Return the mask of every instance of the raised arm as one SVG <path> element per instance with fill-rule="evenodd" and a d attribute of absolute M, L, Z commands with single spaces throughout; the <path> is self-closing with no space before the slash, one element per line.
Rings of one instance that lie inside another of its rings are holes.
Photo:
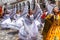
<path fill-rule="evenodd" d="M 36 14 L 36 18 L 37 20 L 40 16 L 41 14 L 42 16 L 42 12 L 43 13 L 41 8 L 39 4 L 37 4 L 37 9 Z"/>
<path fill-rule="evenodd" d="M 49 4 L 48 0 L 44 0 L 46 8 L 47 8 L 49 14 L 50 12 L 51 14 L 53 7 L 50 5 L 52 4 Z"/>
<path fill-rule="evenodd" d="M 44 0 L 44 2 L 46 6 L 49 5 L 48 0 Z"/>

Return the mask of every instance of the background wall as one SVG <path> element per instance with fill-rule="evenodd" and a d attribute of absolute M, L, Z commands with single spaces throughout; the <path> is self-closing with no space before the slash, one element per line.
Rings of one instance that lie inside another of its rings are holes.
<path fill-rule="evenodd" d="M 56 1 L 56 5 L 60 8 L 60 0 L 54 0 Z"/>

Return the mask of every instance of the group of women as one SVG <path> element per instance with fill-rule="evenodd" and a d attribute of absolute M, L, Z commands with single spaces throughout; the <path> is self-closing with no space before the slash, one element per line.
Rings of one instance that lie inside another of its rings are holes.
<path fill-rule="evenodd" d="M 5 4 L 3 16 L 3 19 L 2 19 L 0 24 L 3 29 L 8 28 L 14 29 L 19 31 L 19 36 L 20 40 L 37 40 L 37 38 L 39 31 L 40 30 L 44 27 L 45 21 L 44 21 L 47 15 L 51 14 L 51 16 L 55 14 L 52 13 L 52 11 L 57 12 L 59 11 L 57 7 L 53 4 L 48 4 L 50 3 L 46 0 L 44 0 L 46 8 L 47 8 L 47 12 L 45 9 L 43 12 L 39 4 L 34 0 L 32 0 L 31 3 L 28 1 L 25 3 L 23 2 L 21 6 L 21 3 L 16 3 L 18 4 L 13 5 L 13 9 L 9 10 L 11 9 L 7 9 L 8 7 L 7 6 L 9 5 Z M 40 40 L 42 40 L 41 38 Z M 41 33 L 40 32 L 40 34 L 41 34 Z"/>

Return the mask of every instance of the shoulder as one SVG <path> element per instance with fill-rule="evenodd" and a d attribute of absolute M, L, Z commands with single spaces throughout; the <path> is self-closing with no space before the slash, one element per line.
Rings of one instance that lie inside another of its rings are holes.
<path fill-rule="evenodd" d="M 49 19 L 55 14 L 48 14 L 45 19 Z"/>

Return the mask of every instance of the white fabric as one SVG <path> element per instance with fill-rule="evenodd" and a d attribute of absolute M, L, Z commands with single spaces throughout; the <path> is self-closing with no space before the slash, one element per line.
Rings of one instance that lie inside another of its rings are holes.
<path fill-rule="evenodd" d="M 37 35 L 38 31 L 37 25 L 35 24 L 35 20 L 31 25 L 27 25 L 25 22 L 25 20 L 21 21 L 23 22 L 22 28 L 19 30 L 19 37 L 24 39 L 25 37 L 21 36 L 24 35 L 25 32 L 26 34 L 26 36 L 25 34 L 26 38 L 30 39 L 28 38 L 35 37 Z M 22 34 L 23 35 L 21 35 L 21 34 Z"/>
<path fill-rule="evenodd" d="M 14 17 L 15 20 L 18 20 L 20 18 L 20 14 L 15 14 Z"/>
<path fill-rule="evenodd" d="M 44 0 L 45 2 L 46 7 L 49 13 L 52 13 L 53 8 L 57 5 L 53 4 L 49 4 L 48 0 Z"/>
<path fill-rule="evenodd" d="M 9 17 L 11 15 L 7 14 L 5 16 Z"/>
<path fill-rule="evenodd" d="M 9 18 L 5 20 L 1 23 L 1 27 L 4 28 L 8 28 L 9 23 L 11 23 L 11 22 L 10 18 Z"/>
<path fill-rule="evenodd" d="M 11 21 L 9 17 L 8 19 L 7 19 L 0 24 L 7 24 L 11 23 Z"/>
<path fill-rule="evenodd" d="M 23 21 L 24 19 L 22 17 L 20 18 L 16 21 L 16 25 L 23 25 L 22 19 Z"/>
<path fill-rule="evenodd" d="M 34 16 L 32 15 L 30 15 L 31 22 L 32 21 L 34 20 Z"/>
<path fill-rule="evenodd" d="M 35 22 L 35 23 L 37 26 L 41 24 L 40 23 L 37 19 Z"/>
<path fill-rule="evenodd" d="M 24 9 L 22 13 L 22 15 L 26 17 L 26 16 L 28 12 L 28 5 L 25 5 Z"/>
<path fill-rule="evenodd" d="M 23 18 L 19 18 L 18 20 L 14 20 L 10 23 L 9 27 L 12 29 L 14 29 L 19 30 L 21 27 L 22 26 L 22 22 Z"/>

